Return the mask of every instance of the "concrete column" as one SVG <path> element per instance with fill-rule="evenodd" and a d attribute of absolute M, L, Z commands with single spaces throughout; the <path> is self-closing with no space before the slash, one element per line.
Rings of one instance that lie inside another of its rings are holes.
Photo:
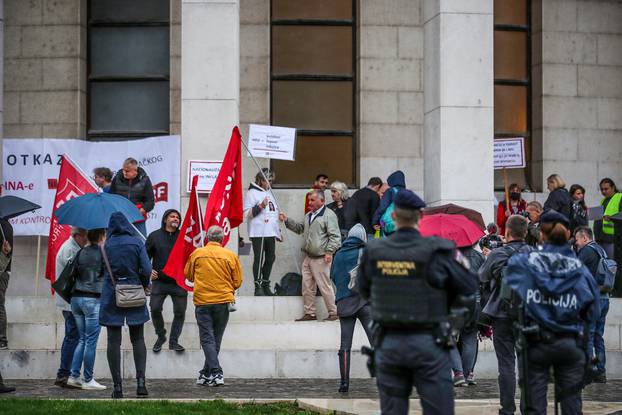
<path fill-rule="evenodd" d="M 4 138 L 3 130 L 4 122 L 4 1 L 0 0 L 0 139 Z M 0 153 L 1 155 L 1 148 Z"/>
<path fill-rule="evenodd" d="M 493 133 L 493 0 L 427 0 L 423 3 L 424 21 L 424 145 L 424 188 L 426 200 L 431 206 L 452 202 L 481 211 L 486 221 L 493 220 L 493 184 L 494 176 L 492 155 Z"/>
<path fill-rule="evenodd" d="M 189 159 L 219 160 L 223 158 L 230 138 L 232 127 L 239 124 L 239 0 L 182 0 L 181 49 L 181 128 L 182 207 L 187 206 L 186 180 L 187 174 L 187 163 Z M 231 239 L 233 247 L 237 246 L 237 232 L 232 232 Z"/>

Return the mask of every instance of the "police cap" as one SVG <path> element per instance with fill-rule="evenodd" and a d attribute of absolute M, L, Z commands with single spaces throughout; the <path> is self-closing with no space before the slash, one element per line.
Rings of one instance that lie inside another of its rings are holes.
<path fill-rule="evenodd" d="M 552 209 L 542 214 L 540 218 L 540 224 L 553 224 L 562 223 L 567 229 L 570 226 L 568 218 L 564 215 Z"/>
<path fill-rule="evenodd" d="M 412 191 L 407 189 L 401 189 L 396 195 L 394 199 L 394 203 L 396 207 L 404 209 L 408 209 L 415 210 L 423 209 L 426 205 L 424 201 Z"/>

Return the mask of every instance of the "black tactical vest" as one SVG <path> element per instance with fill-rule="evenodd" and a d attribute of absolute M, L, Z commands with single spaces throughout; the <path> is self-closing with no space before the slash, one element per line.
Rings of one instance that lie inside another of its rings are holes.
<path fill-rule="evenodd" d="M 428 263 L 434 252 L 440 249 L 451 249 L 452 245 L 436 238 L 428 238 L 418 237 L 405 241 L 395 241 L 390 237 L 383 240 L 375 241 L 367 246 L 368 259 L 371 263 L 371 291 L 372 319 L 383 327 L 400 328 L 415 328 L 431 325 L 447 320 L 448 310 L 446 291 L 432 287 L 428 283 L 426 277 Z"/>

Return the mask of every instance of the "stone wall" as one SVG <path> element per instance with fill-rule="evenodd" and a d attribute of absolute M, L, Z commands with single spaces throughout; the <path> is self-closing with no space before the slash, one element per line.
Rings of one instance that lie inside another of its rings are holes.
<path fill-rule="evenodd" d="M 359 142 L 359 185 L 365 185 L 370 176 L 378 176 L 384 179 L 393 171 L 401 169 L 405 172 L 407 186 L 418 192 L 423 192 L 423 26 L 420 0 L 361 0 L 359 4 L 358 34 L 359 46 L 358 72 L 359 116 L 358 134 Z"/>
<path fill-rule="evenodd" d="M 537 178 L 545 190 L 545 180 L 548 175 L 558 172 L 570 184 L 579 183 L 586 187 L 588 204 L 592 205 L 600 200 L 598 181 L 605 176 L 622 185 L 622 23 L 622 3 L 618 1 L 602 0 L 543 0 L 534 2 L 534 116 L 534 139 L 542 161 L 536 165 L 541 168 L 542 176 Z"/>
<path fill-rule="evenodd" d="M 6 0 L 4 6 L 5 17 L 4 82 L 4 103 L 6 110 L 4 122 L 4 137 L 85 137 L 86 61 L 86 9 L 84 0 Z"/>

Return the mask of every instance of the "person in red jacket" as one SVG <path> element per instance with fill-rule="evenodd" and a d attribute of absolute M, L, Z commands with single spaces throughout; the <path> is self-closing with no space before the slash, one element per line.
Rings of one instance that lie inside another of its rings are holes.
<path fill-rule="evenodd" d="M 499 235 L 505 235 L 505 223 L 510 216 L 514 214 L 522 215 L 526 211 L 527 203 L 523 198 L 522 200 L 520 188 L 515 182 L 509 186 L 509 190 L 510 208 L 506 207 L 506 201 L 504 200 L 499 203 L 497 214 L 497 224 L 499 228 Z"/>
<path fill-rule="evenodd" d="M 317 175 L 315 180 L 310 190 L 306 193 L 305 198 L 304 210 L 305 216 L 311 209 L 309 203 L 309 197 L 313 192 L 314 190 L 318 190 L 325 191 L 328 186 L 329 177 L 325 174 L 321 173 Z"/>

